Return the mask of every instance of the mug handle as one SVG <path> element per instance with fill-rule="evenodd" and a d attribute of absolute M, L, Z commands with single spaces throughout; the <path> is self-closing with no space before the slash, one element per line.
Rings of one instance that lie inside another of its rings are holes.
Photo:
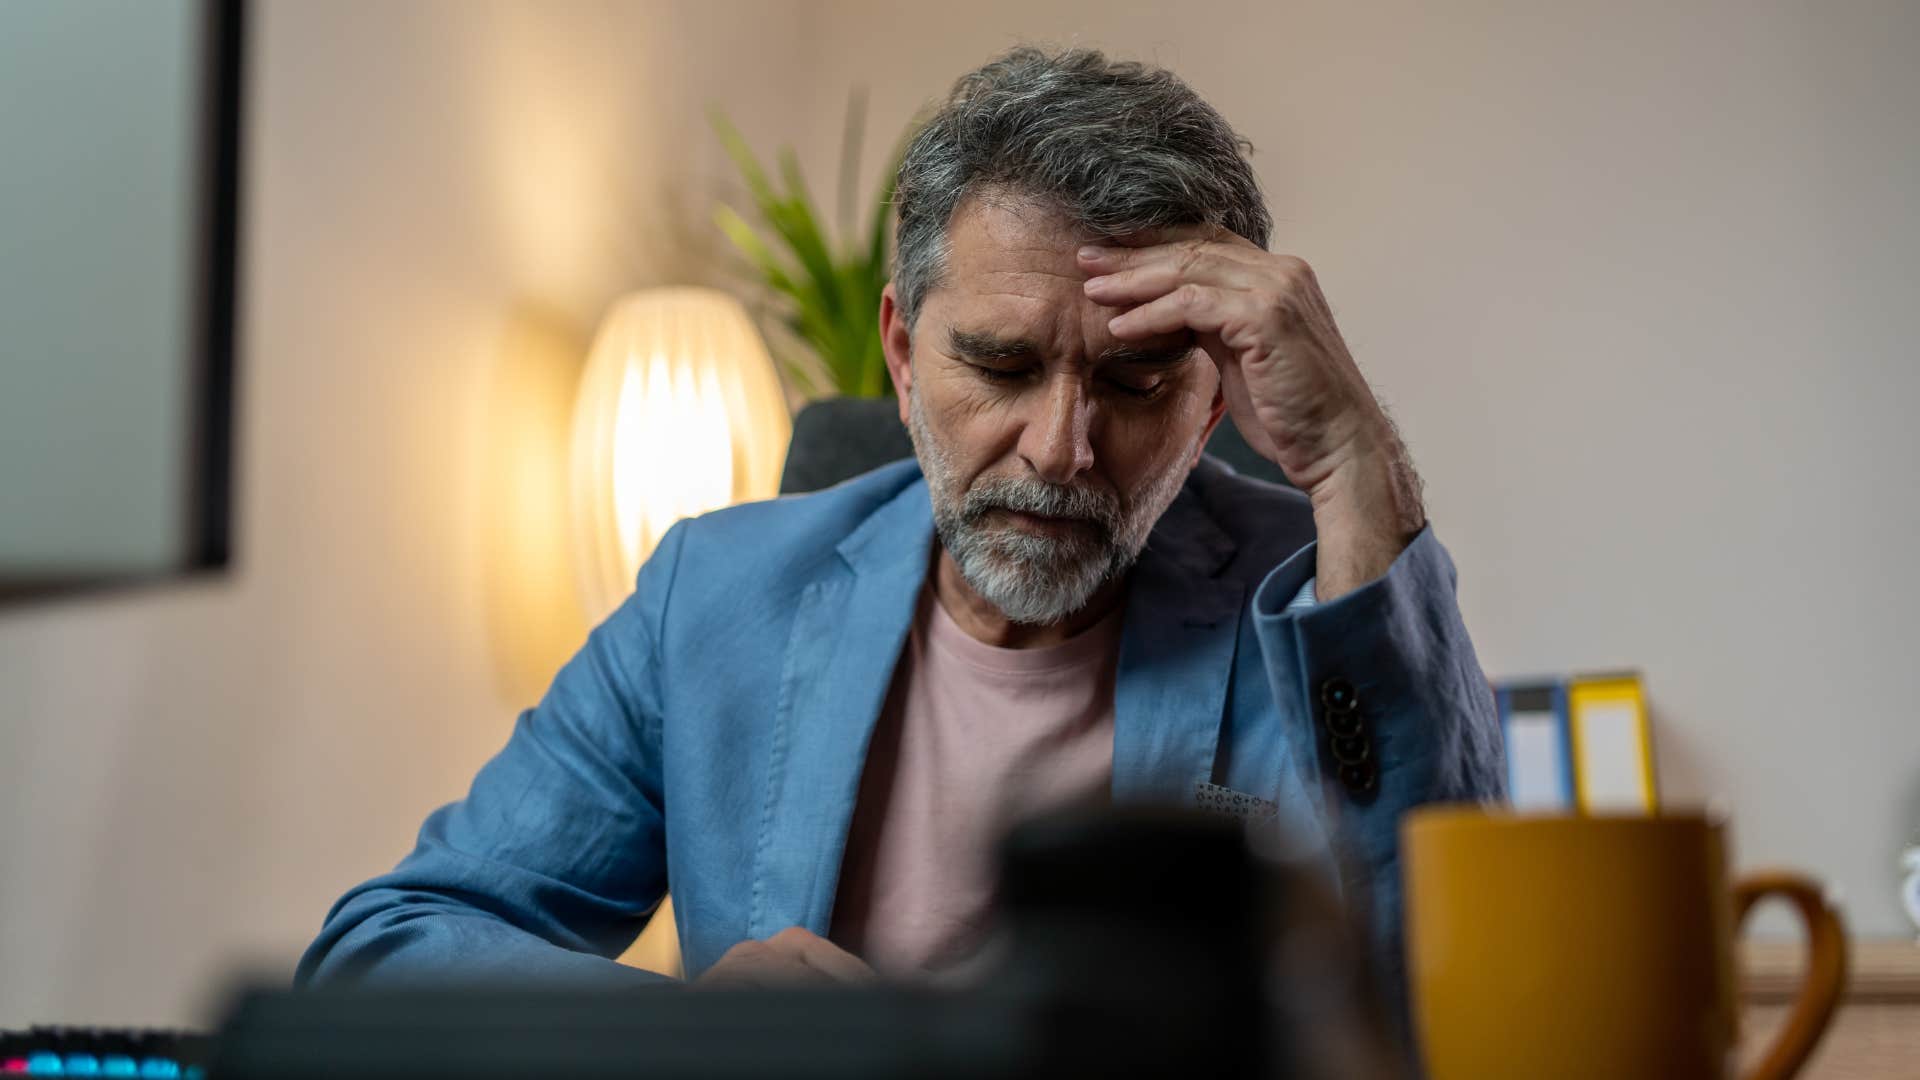
<path fill-rule="evenodd" d="M 1847 954 L 1844 929 L 1838 912 L 1828 904 L 1818 883 L 1802 875 L 1781 870 L 1750 875 L 1737 882 L 1733 890 L 1735 927 L 1740 925 L 1758 900 L 1777 895 L 1791 902 L 1806 927 L 1809 955 L 1806 976 L 1781 1032 L 1765 1054 L 1743 1080 L 1785 1080 L 1797 1073 L 1813 1050 L 1831 1019 L 1846 980 Z"/>

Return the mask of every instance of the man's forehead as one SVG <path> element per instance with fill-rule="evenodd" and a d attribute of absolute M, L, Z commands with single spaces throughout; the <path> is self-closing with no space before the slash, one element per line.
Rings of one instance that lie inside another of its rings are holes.
<path fill-rule="evenodd" d="M 1181 225 L 1160 225 L 1116 233 L 1103 233 L 1080 222 L 1053 200 L 998 186 L 990 186 L 966 195 L 948 222 L 948 236 L 955 236 L 969 229 L 1006 236 L 1030 236 L 1076 246 L 1090 241 L 1138 246 L 1222 233 L 1218 226 L 1198 221 Z"/>
<path fill-rule="evenodd" d="M 1060 211 L 1030 198 L 1003 196 L 970 198 L 955 216 L 950 233 L 951 245 L 938 325 L 943 349 L 964 357 L 987 359 L 1052 353 L 1062 334 L 1078 340 L 1085 322 L 1094 322 L 1097 347 L 1088 350 L 1090 360 L 1167 364 L 1195 346 L 1191 333 L 1176 333 L 1128 343 L 1115 342 L 1100 324 L 1115 311 L 1088 301 L 1081 287 L 1087 276 L 1077 263 L 1078 246 L 1100 239 Z"/>
<path fill-rule="evenodd" d="M 1058 205 L 1042 198 L 1001 188 L 990 188 L 969 195 L 956 209 L 950 222 L 949 237 L 952 247 L 975 246 L 991 249 L 1034 246 L 1071 253 L 1080 245 L 1088 242 L 1141 246 L 1181 239 L 1206 237 L 1219 229 L 1203 222 L 1158 226 L 1109 234 L 1087 227 Z"/>
<path fill-rule="evenodd" d="M 1076 271 L 1075 250 L 1093 237 L 1065 214 L 1030 199 L 969 198 L 953 216 L 949 230 L 948 269 L 964 276 L 1025 268 L 1033 270 Z"/>

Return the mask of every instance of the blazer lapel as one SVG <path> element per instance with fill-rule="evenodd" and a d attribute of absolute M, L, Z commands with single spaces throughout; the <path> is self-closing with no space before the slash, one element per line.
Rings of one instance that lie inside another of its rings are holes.
<path fill-rule="evenodd" d="M 772 731 L 765 798 L 761 815 L 749 925 L 750 936 L 760 939 L 796 924 L 825 937 L 869 741 L 907 635 L 931 555 L 932 521 L 925 482 L 917 478 L 838 545 L 833 563 L 803 589 L 794 615 Z"/>
<path fill-rule="evenodd" d="M 1237 644 L 1245 584 L 1219 575 L 1235 554 L 1235 545 L 1204 510 L 1189 485 L 1159 520 L 1131 574 L 1115 690 L 1115 725 L 1112 794 L 1115 802 L 1188 802 L 1198 781 L 1211 781 Z"/>

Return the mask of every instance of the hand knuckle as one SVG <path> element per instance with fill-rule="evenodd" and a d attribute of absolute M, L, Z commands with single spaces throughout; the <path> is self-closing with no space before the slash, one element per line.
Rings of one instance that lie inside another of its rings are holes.
<path fill-rule="evenodd" d="M 1296 305 L 1286 302 L 1282 302 L 1273 308 L 1278 328 L 1281 332 L 1289 334 L 1298 332 L 1307 325 L 1307 321 L 1302 313 Z"/>

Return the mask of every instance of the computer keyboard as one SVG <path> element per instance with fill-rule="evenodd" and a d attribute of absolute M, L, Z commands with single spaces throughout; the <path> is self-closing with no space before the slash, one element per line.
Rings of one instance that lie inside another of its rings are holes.
<path fill-rule="evenodd" d="M 91 1077 L 138 1078 L 142 1080 L 200 1080 L 204 1075 L 208 1037 L 179 1030 L 58 1026 L 36 1026 L 23 1031 L 0 1030 L 0 1076 Z"/>

